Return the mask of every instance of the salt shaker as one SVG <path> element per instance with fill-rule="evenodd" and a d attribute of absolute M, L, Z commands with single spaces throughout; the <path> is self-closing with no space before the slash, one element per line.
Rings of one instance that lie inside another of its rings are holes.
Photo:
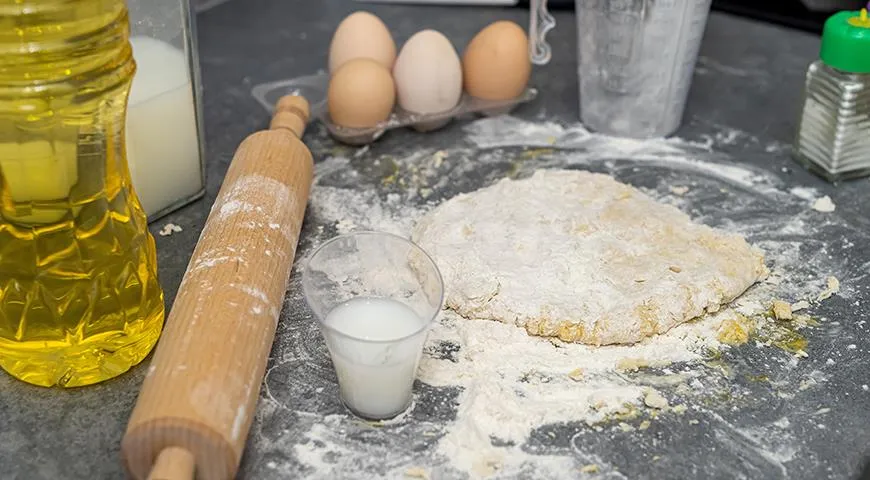
<path fill-rule="evenodd" d="M 831 182 L 870 175 L 870 19 L 865 8 L 859 12 L 845 11 L 832 15 L 824 25 L 819 59 L 811 64 L 807 71 L 803 106 L 796 139 L 794 154 L 797 161 Z"/>

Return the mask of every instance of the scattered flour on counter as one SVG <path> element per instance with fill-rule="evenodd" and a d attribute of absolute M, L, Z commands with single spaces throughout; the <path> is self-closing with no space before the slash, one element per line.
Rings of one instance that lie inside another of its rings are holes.
<path fill-rule="evenodd" d="M 665 367 L 677 362 L 699 361 L 709 349 L 720 347 L 716 334 L 718 327 L 731 312 L 676 327 L 669 332 L 632 346 L 592 347 L 530 337 L 520 328 L 493 321 L 469 321 L 447 311 L 430 334 L 427 352 L 420 365 L 419 379 L 434 386 L 462 386 L 456 422 L 438 444 L 438 452 L 448 458 L 460 470 L 483 476 L 499 471 L 516 472 L 528 464 L 534 464 L 537 472 L 547 472 L 547 478 L 573 478 L 571 471 L 578 467 L 565 458 L 530 455 L 521 449 L 534 430 L 545 425 L 576 422 L 594 425 L 614 415 L 625 415 L 644 408 L 646 398 L 663 397 L 652 387 L 626 379 L 619 373 L 647 366 Z M 456 358 L 440 358 L 435 354 L 444 345 L 460 345 Z"/>
<path fill-rule="evenodd" d="M 772 178 L 766 171 L 743 165 L 737 165 L 725 158 L 715 159 L 712 142 L 701 143 L 677 138 L 643 140 L 611 137 L 590 132 L 579 124 L 565 126 L 551 122 L 530 123 L 513 117 L 494 117 L 474 122 L 465 127 L 470 142 L 481 149 L 516 146 L 533 147 L 555 147 L 561 149 L 581 149 L 582 153 L 560 157 L 557 162 L 562 166 L 582 164 L 602 159 L 629 160 L 640 164 L 647 163 L 666 164 L 725 179 L 733 183 L 751 188 L 762 193 L 783 193 L 775 188 L 780 181 Z"/>
<path fill-rule="evenodd" d="M 315 213 L 323 218 L 334 219 L 336 230 L 339 235 L 361 230 L 378 230 L 407 237 L 410 230 L 416 218 L 422 214 L 425 210 L 402 203 L 402 198 L 396 194 L 388 194 L 385 200 L 379 199 L 377 193 L 373 191 L 356 191 L 344 188 L 317 186 L 311 192 L 311 205 Z"/>
<path fill-rule="evenodd" d="M 330 226 L 339 234 L 360 230 L 380 230 L 408 237 L 416 221 L 450 191 L 444 187 L 477 176 L 476 184 L 463 187 L 468 192 L 505 175 L 486 172 L 519 157 L 518 172 L 527 174 L 537 168 L 597 166 L 619 178 L 649 180 L 639 168 L 647 164 L 665 168 L 675 177 L 647 189 L 659 201 L 679 199 L 679 207 L 692 211 L 693 218 L 743 235 L 765 251 L 772 277 L 752 288 L 729 308 L 630 346 L 591 347 L 532 337 L 513 325 L 483 320 L 468 321 L 446 310 L 432 329 L 419 370 L 420 381 L 436 387 L 459 387 L 455 419 L 445 429 L 434 450 L 448 466 L 474 478 L 488 477 L 513 478 L 534 471 L 532 478 L 576 478 L 579 470 L 592 463 L 606 469 L 608 463 L 583 450 L 540 456 L 525 446 L 537 430 L 553 424 L 567 424 L 606 433 L 620 429 L 642 435 L 651 422 L 675 419 L 689 408 L 672 390 L 708 395 L 716 385 L 702 361 L 712 352 L 731 348 L 719 341 L 722 328 L 744 316 L 757 316 L 770 309 L 774 297 L 811 311 L 819 300 L 819 292 L 835 291 L 829 277 L 844 268 L 844 260 L 834 258 L 824 245 L 816 245 L 810 253 L 802 251 L 803 241 L 822 228 L 841 226 L 833 215 L 822 223 L 805 213 L 806 201 L 817 196 L 814 190 L 787 189 L 775 173 L 723 160 L 708 146 L 678 139 L 642 141 L 610 138 L 590 133 L 578 125 L 565 126 L 546 122 L 525 122 L 509 116 L 477 120 L 465 128 L 470 148 L 461 145 L 446 151 L 415 151 L 400 159 L 329 157 L 318 163 L 310 206 L 319 223 Z M 297 460 L 320 471 L 337 471 L 335 464 L 325 465 L 323 459 L 335 452 L 351 470 L 368 454 L 353 452 L 343 446 L 341 433 L 353 417 L 333 414 L 312 426 L 305 441 L 294 446 Z M 782 462 L 797 454 L 796 440 L 784 435 L 779 444 L 751 443 L 763 457 Z M 419 457 L 390 461 L 392 479 L 420 463 Z M 395 162 L 395 166 L 373 181 L 363 174 L 376 162 Z M 760 425 L 741 434 L 741 444 L 764 436 L 767 426 Z M 761 344 L 757 346 L 785 359 L 776 363 L 795 366 L 797 357 Z M 742 194 L 710 202 L 711 195 L 723 195 L 732 186 L 740 187 Z M 616 418 L 638 418 L 649 418 L 638 426 L 610 421 Z M 503 153 L 511 147 L 524 148 L 526 153 Z M 753 205 L 765 206 L 761 219 Z M 663 417 L 654 419 L 650 411 L 662 412 Z M 441 468 L 433 456 L 427 463 Z"/>
<path fill-rule="evenodd" d="M 788 191 L 793 195 L 804 200 L 811 201 L 815 201 L 818 196 L 818 191 L 814 188 L 810 187 L 798 186 L 797 187 L 793 187 Z"/>

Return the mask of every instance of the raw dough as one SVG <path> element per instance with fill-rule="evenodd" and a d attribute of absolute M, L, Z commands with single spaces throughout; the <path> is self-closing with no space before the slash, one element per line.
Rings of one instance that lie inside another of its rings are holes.
<path fill-rule="evenodd" d="M 413 233 L 412 238 L 433 256 L 446 283 L 446 306 L 468 319 L 491 319 L 523 326 L 530 334 L 595 345 L 637 342 L 650 335 L 664 333 L 676 325 L 720 308 L 769 274 L 762 253 L 739 236 L 698 224 L 674 207 L 660 204 L 641 192 L 606 175 L 570 170 L 538 170 L 529 179 L 505 180 L 469 194 L 461 194 L 440 205 L 421 219 Z"/>

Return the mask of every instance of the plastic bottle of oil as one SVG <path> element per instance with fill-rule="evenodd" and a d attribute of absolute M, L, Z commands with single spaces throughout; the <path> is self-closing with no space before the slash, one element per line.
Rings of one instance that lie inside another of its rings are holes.
<path fill-rule="evenodd" d="M 0 5 L 0 367 L 15 377 L 35 385 L 72 387 L 96 383 L 119 375 L 144 359 L 156 342 L 163 327 L 163 294 L 157 279 L 154 239 L 148 233 L 145 215 L 132 188 L 125 155 L 124 127 L 127 98 L 135 68 L 129 43 L 128 18 L 124 0 L 18 0 Z"/>

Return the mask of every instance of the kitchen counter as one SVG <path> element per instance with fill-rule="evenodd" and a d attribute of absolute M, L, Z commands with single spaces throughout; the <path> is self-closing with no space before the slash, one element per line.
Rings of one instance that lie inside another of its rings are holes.
<path fill-rule="evenodd" d="M 389 26 L 400 44 L 418 29 L 433 27 L 449 36 L 460 50 L 481 27 L 497 19 L 510 19 L 526 26 L 527 10 L 498 8 L 365 5 L 347 1 L 236 0 L 219 5 L 199 15 L 198 30 L 203 83 L 208 167 L 207 197 L 151 224 L 157 241 L 161 279 L 168 309 L 235 149 L 245 136 L 268 125 L 268 115 L 250 94 L 256 84 L 313 73 L 325 67 L 330 34 L 341 19 L 353 9 L 366 8 L 378 13 Z M 837 205 L 836 211 L 859 240 L 870 231 L 866 203 L 870 198 L 870 183 L 863 179 L 835 188 L 799 168 L 788 156 L 787 147 L 771 149 L 767 145 L 788 146 L 794 134 L 805 67 L 816 57 L 818 37 L 717 13 L 709 21 L 682 129 L 676 135 L 688 141 L 704 141 L 726 130 L 750 133 L 752 140 L 727 142 L 714 147 L 737 161 L 781 173 L 785 183 L 807 186 L 829 195 Z M 870 394 L 866 391 L 870 370 L 866 368 L 868 335 L 861 322 L 868 316 L 862 304 L 870 300 L 867 290 L 843 284 L 852 289 L 849 303 L 834 296 L 818 313 L 841 322 L 836 335 L 821 328 L 809 333 L 809 355 L 800 368 L 827 371 L 825 384 L 813 391 L 812 403 L 781 404 L 776 409 L 788 413 L 803 441 L 801 455 L 764 465 L 764 456 L 731 457 L 717 464 L 721 452 L 681 426 L 665 432 L 663 444 L 674 454 L 670 461 L 652 465 L 633 455 L 629 444 L 605 442 L 594 448 L 609 466 L 604 478 L 633 478 L 855 478 L 870 440 Z M 0 479 L 106 479 L 123 477 L 118 446 L 149 360 L 116 380 L 88 388 L 65 391 L 31 387 L 0 373 Z M 318 390 L 308 389 L 298 408 L 274 409 L 258 415 L 242 467 L 241 478 L 342 478 L 350 472 L 327 473 L 302 464 L 289 446 L 304 418 L 344 413 L 335 396 L 334 373 L 323 367 Z M 557 12 L 557 28 L 548 36 L 555 53 L 549 66 L 535 68 L 532 82 L 540 91 L 539 98 L 512 113 L 522 119 L 576 125 L 578 114 L 574 21 L 571 12 Z M 390 132 L 369 150 L 357 152 L 364 158 L 375 158 L 401 148 L 448 148 L 462 140 L 464 119 L 428 136 L 408 131 Z M 293 329 L 312 322 L 297 294 L 292 294 L 283 311 L 276 344 L 282 355 L 294 348 L 315 349 L 320 360 L 325 359 L 320 337 L 312 336 L 313 346 L 292 347 Z M 318 161 L 338 152 L 353 152 L 334 143 L 320 126 L 312 125 L 305 138 Z M 429 404 L 418 399 L 419 414 L 436 423 L 455 415 L 448 403 Z M 849 255 L 858 270 L 850 271 L 853 281 L 870 265 L 870 244 L 857 244 Z M 299 254 L 308 252 L 317 238 L 319 220 L 308 212 Z M 857 357 L 825 368 L 827 354 L 854 343 Z M 806 418 L 820 406 L 829 406 L 824 429 L 812 429 Z M 183 231 L 162 238 L 157 232 L 168 222 L 183 227 Z M 423 388 L 424 394 L 450 399 L 453 392 Z M 409 466 L 428 463 L 422 450 Z M 457 477 L 455 470 L 443 469 L 443 478 Z M 371 477 L 376 470 L 361 466 Z M 424 442 L 405 448 L 432 446 Z M 370 442 L 382 441 L 373 433 Z"/>

